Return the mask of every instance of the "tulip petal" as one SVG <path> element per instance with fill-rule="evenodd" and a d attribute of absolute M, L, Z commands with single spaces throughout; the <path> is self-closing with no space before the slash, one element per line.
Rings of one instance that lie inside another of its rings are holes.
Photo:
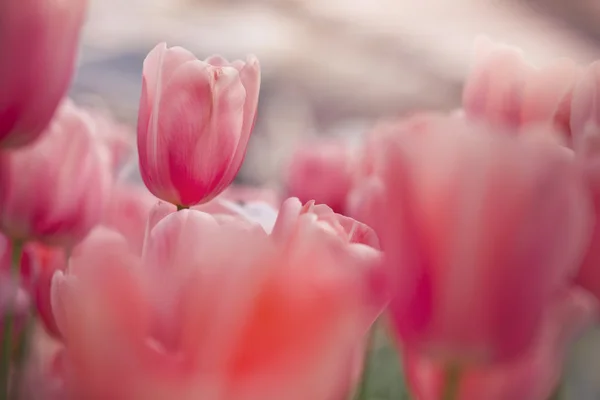
<path fill-rule="evenodd" d="M 200 61 L 190 61 L 179 67 L 161 97 L 159 108 L 152 111 L 161 113 L 154 139 L 155 143 L 151 140 L 147 145 L 156 148 L 156 153 L 149 151 L 150 157 L 155 156 L 157 160 L 155 173 L 166 187 L 171 184 L 176 192 L 175 201 L 182 205 L 193 205 L 202 200 L 206 201 L 211 199 L 206 198 L 223 179 L 223 175 L 230 163 L 239 141 L 242 122 L 242 109 L 244 102 L 244 89 L 235 70 L 227 67 L 215 72 Z"/>

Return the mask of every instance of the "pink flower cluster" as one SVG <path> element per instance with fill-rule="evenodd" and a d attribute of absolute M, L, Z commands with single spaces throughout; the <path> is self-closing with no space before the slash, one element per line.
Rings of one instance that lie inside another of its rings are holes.
<path fill-rule="evenodd" d="M 461 113 L 428 112 L 378 125 L 355 150 L 333 141 L 299 149 L 290 165 L 286 188 L 294 197 L 283 199 L 267 190 L 230 185 L 242 165 L 256 117 L 260 84 L 260 65 L 255 57 L 230 62 L 217 55 L 202 61 L 185 49 L 158 44 L 144 61 L 137 132 L 127 130 L 97 111 L 84 109 L 65 97 L 72 74 L 85 1 L 4 0 L 0 6 L 0 262 L 0 399 L 115 400 L 344 400 L 364 381 L 369 337 L 379 319 L 396 340 L 410 391 L 419 400 L 547 400 L 559 385 L 565 354 L 576 337 L 598 319 L 600 291 L 600 106 L 595 103 L 600 86 L 599 65 L 579 66 L 567 61 L 539 69 L 526 63 L 518 50 L 481 40 L 476 61 L 465 86 Z M 138 162 L 145 187 L 123 179 L 131 160 Z"/>

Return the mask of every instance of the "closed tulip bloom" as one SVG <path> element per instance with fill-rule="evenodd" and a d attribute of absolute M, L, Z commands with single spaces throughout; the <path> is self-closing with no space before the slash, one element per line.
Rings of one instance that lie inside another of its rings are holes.
<path fill-rule="evenodd" d="M 301 217 L 294 236 L 283 242 L 276 241 L 258 226 L 241 223 L 236 219 L 220 220 L 208 214 L 194 210 L 183 210 L 166 216 L 151 229 L 142 260 L 131 254 L 126 242 L 118 243 L 118 235 L 92 235 L 72 258 L 69 273 L 56 276 L 53 288 L 53 309 L 65 342 L 62 372 L 70 398 L 145 400 L 153 399 L 270 400 L 329 400 L 339 393 L 341 383 L 347 381 L 347 363 L 357 344 L 363 341 L 373 315 L 364 302 L 366 292 L 364 260 L 344 250 L 346 243 L 320 229 L 309 216 Z"/>
<path fill-rule="evenodd" d="M 14 240 L 25 240 L 36 239 L 49 244 L 69 247 L 81 240 L 101 219 L 110 189 L 110 174 L 108 165 L 97 146 L 86 116 L 73 106 L 66 104 L 58 110 L 56 117 L 42 136 L 34 144 L 17 150 L 0 153 L 0 230 Z"/>
<path fill-rule="evenodd" d="M 439 117 L 437 127 L 419 135 L 400 133 L 381 142 L 382 167 L 380 191 L 373 194 L 368 219 L 378 234 L 395 290 L 390 308 L 393 321 L 400 339 L 408 349 L 447 362 L 486 363 L 512 359 L 522 353 L 531 343 L 539 327 L 543 312 L 553 295 L 575 272 L 589 242 L 591 209 L 588 195 L 572 155 L 568 150 L 550 143 L 530 141 L 487 132 L 485 127 L 473 125 L 459 119 Z"/>
<path fill-rule="evenodd" d="M 598 307 L 597 301 L 586 292 L 580 289 L 569 289 L 561 292 L 548 308 L 545 314 L 543 324 L 532 346 L 513 362 L 482 367 L 467 368 L 463 371 L 456 400 L 548 400 L 559 384 L 565 359 L 570 347 L 583 331 L 594 323 Z M 441 398 L 444 382 L 444 366 L 435 361 L 416 354 L 407 353 L 403 358 L 409 384 L 415 397 L 421 400 L 437 400 Z"/>
<path fill-rule="evenodd" d="M 0 47 L 2 54 L 0 61 L 0 147 L 14 147 L 26 145 L 36 139 L 47 126 L 60 101 L 65 94 L 71 81 L 74 70 L 80 32 L 84 20 L 87 0 L 3 0 L 0 4 Z"/>
<path fill-rule="evenodd" d="M 201 61 L 188 51 L 179 47 L 167 48 L 164 43 L 151 50 L 144 63 L 142 91 L 138 119 L 138 146 L 140 167 L 143 180 L 150 191 L 159 198 L 177 205 L 187 207 L 208 201 L 223 191 L 233 180 L 241 166 L 254 123 L 257 108 L 260 82 L 260 67 L 257 59 L 251 56 L 244 62 L 237 60 L 231 63 L 217 56 Z"/>

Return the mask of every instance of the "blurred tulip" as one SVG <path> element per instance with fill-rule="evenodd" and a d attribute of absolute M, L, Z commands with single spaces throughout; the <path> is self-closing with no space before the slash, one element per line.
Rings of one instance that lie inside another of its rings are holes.
<path fill-rule="evenodd" d="M 56 336 L 58 332 L 52 314 L 50 303 L 50 288 L 52 277 L 55 271 L 66 269 L 66 256 L 63 249 L 50 247 L 36 242 L 31 242 L 24 247 L 19 268 L 19 278 L 13 281 L 20 288 L 17 297 L 17 313 L 23 317 L 28 313 L 31 301 L 35 304 L 37 312 L 49 334 Z M 12 265 L 12 247 L 10 242 L 5 236 L 0 234 L 0 273 L 5 284 L 11 281 L 10 277 Z"/>
<path fill-rule="evenodd" d="M 100 222 L 110 187 L 110 178 L 108 169 L 99 152 L 92 134 L 90 125 L 83 114 L 73 106 L 64 103 L 57 113 L 55 118 L 41 138 L 30 146 L 16 150 L 0 153 L 0 229 L 8 236 L 15 240 L 24 240 L 36 239 L 48 244 L 67 247 L 72 246 L 82 239 L 94 225 Z"/>
<path fill-rule="evenodd" d="M 576 282 L 596 295 L 600 300 L 600 104 L 598 100 L 598 94 L 600 87 L 600 62 L 595 62 L 586 69 L 574 90 L 570 122 L 573 135 L 574 148 L 579 158 L 588 184 L 593 197 L 595 209 L 595 228 L 591 243 L 578 275 Z"/>
<path fill-rule="evenodd" d="M 0 5 L 0 47 L 2 54 L 0 61 L 0 147 L 14 147 L 26 145 L 35 140 L 48 125 L 60 101 L 65 94 L 71 81 L 74 69 L 80 31 L 84 20 L 87 0 L 1 0 Z"/>
<path fill-rule="evenodd" d="M 216 400 L 329 400 L 338 391 L 349 355 L 364 338 L 371 317 L 364 303 L 365 286 L 363 261 L 340 249 L 341 242 L 316 226 L 309 215 L 300 217 L 296 234 L 283 244 L 275 241 L 257 226 L 241 224 L 235 219 L 223 222 L 205 213 L 193 210 L 183 210 L 164 217 L 150 232 L 143 260 L 132 255 L 126 242 L 118 243 L 118 236 L 92 235 L 72 259 L 69 273 L 55 278 L 53 289 L 53 309 L 66 344 L 63 357 L 65 383 L 71 398 L 149 399 L 189 399 L 208 398 Z"/>
<path fill-rule="evenodd" d="M 390 308 L 398 334 L 408 350 L 452 362 L 483 363 L 510 360 L 522 353 L 531 343 L 539 326 L 543 311 L 554 293 L 574 273 L 589 242 L 591 209 L 586 191 L 572 154 L 560 146 L 490 133 L 484 127 L 451 117 L 432 118 L 432 129 L 419 135 L 407 131 L 384 137 L 379 145 L 383 166 L 378 192 L 371 191 L 370 209 L 366 219 L 378 233 L 395 292 Z"/>
<path fill-rule="evenodd" d="M 140 185 L 123 182 L 118 182 L 113 187 L 108 205 L 101 224 L 122 234 L 128 241 L 136 254 L 141 254 L 143 246 L 144 238 L 149 215 L 152 209 L 159 201 L 159 200 L 147 191 L 146 188 Z"/>
<path fill-rule="evenodd" d="M 14 333 L 17 334 L 23 329 L 25 319 L 29 312 L 31 304 L 31 294 L 34 283 L 33 279 L 35 266 L 30 254 L 27 252 L 21 256 L 18 273 L 15 277 L 12 272 L 12 247 L 9 240 L 4 236 L 0 234 L 0 336 L 3 336 L 3 324 L 4 318 L 7 314 L 11 314 L 15 317 Z"/>
<path fill-rule="evenodd" d="M 593 323 L 597 309 L 597 303 L 587 292 L 574 289 L 566 291 L 555 299 L 547 311 L 542 328 L 532 346 L 517 359 L 511 363 L 475 368 L 468 368 L 462 372 L 457 400 L 548 400 L 560 381 L 562 369 L 569 346 L 583 331 Z M 434 361 L 414 353 L 409 352 L 403 356 L 409 384 L 418 400 L 437 400 L 441 398 L 444 382 L 444 368 Z"/>
<path fill-rule="evenodd" d="M 280 236 L 286 239 L 295 232 L 296 225 L 302 215 L 307 215 L 311 216 L 325 229 L 336 235 L 349 243 L 363 244 L 375 249 L 379 249 L 379 242 L 375 233 L 370 227 L 351 218 L 335 213 L 331 208 L 324 204 L 316 205 L 314 201 L 310 201 L 304 205 L 296 198 L 290 198 L 284 202 L 279 213 L 278 219 L 273 231 L 273 236 Z"/>
<path fill-rule="evenodd" d="M 167 48 L 163 42 L 151 51 L 144 62 L 143 83 L 138 120 L 138 146 L 141 174 L 146 185 L 152 193 L 161 199 L 177 205 L 187 207 L 208 201 L 223 191 L 233 180 L 241 166 L 254 123 L 257 108 L 260 82 L 260 67 L 257 59 L 251 56 L 244 62 L 237 60 L 231 63 L 217 56 L 200 61 L 190 52 L 180 47 Z"/>
<path fill-rule="evenodd" d="M 27 245 L 25 250 L 35 261 L 36 269 L 31 292 L 36 306 L 37 314 L 41 320 L 47 333 L 56 338 L 61 336 L 53 316 L 51 305 L 51 284 L 53 276 L 56 271 L 64 271 L 67 266 L 67 258 L 64 249 L 46 246 L 38 243 L 32 243 Z"/>
<path fill-rule="evenodd" d="M 598 100 L 598 93 L 600 89 L 600 60 L 588 66 L 581 75 L 573 92 L 572 103 L 570 118 L 570 127 L 573 134 L 574 144 L 574 148 L 578 155 L 586 161 L 600 160 L 600 103 Z"/>
<path fill-rule="evenodd" d="M 135 145 L 135 131 L 130 127 L 124 124 L 119 123 L 113 119 L 109 113 L 96 110 L 90 110 L 88 111 L 94 122 L 95 126 L 94 131 L 100 143 L 107 149 L 113 170 L 117 173 L 121 171 L 133 157 L 136 157 L 135 162 L 137 168 L 137 157 Z"/>
<path fill-rule="evenodd" d="M 345 212 L 346 197 L 352 186 L 352 170 L 353 156 L 348 145 L 342 141 L 327 139 L 323 139 L 316 141 L 311 141 L 301 145 L 292 155 L 285 179 L 287 195 L 299 198 L 303 203 L 314 199 L 317 203 L 329 205 L 335 212 Z"/>
<path fill-rule="evenodd" d="M 521 128 L 530 124 L 545 123 L 552 124 L 569 137 L 569 118 L 571 95 L 579 70 L 577 66 L 572 60 L 562 59 L 544 68 L 536 68 L 525 61 L 522 52 L 518 49 L 504 45 L 495 44 L 486 38 L 480 38 L 476 43 L 475 62 L 465 85 L 463 96 L 463 105 L 466 116 L 485 120 L 497 126 L 513 128 Z"/>

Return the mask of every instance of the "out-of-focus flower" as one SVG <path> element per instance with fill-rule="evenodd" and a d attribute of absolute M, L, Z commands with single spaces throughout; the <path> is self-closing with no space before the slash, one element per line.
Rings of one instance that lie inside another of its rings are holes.
<path fill-rule="evenodd" d="M 141 255 L 145 235 L 146 227 L 151 209 L 160 201 L 140 185 L 123 182 L 118 182 L 113 186 L 110 199 L 102 220 L 102 225 L 110 228 L 122 234 L 129 242 L 134 252 Z"/>
<path fill-rule="evenodd" d="M 142 178 L 151 192 L 161 199 L 180 206 L 190 206 L 208 201 L 223 191 L 232 181 L 240 168 L 246 152 L 247 145 L 255 120 L 260 84 L 260 68 L 257 58 L 249 57 L 246 62 L 237 60 L 230 63 L 217 55 L 201 62 L 189 51 L 179 47 L 167 48 L 163 42 L 150 52 L 144 63 L 143 83 L 138 120 L 138 150 Z"/>
<path fill-rule="evenodd" d="M 51 284 L 53 276 L 56 271 L 62 271 L 66 269 L 67 265 L 67 258 L 64 249 L 60 248 L 46 246 L 39 243 L 31 243 L 26 246 L 26 253 L 34 260 L 36 268 L 31 292 L 36 306 L 37 314 L 40 318 L 47 333 L 56 338 L 61 336 L 53 316 L 51 305 Z"/>
<path fill-rule="evenodd" d="M 341 140 L 329 139 L 321 139 L 306 142 L 299 146 L 292 154 L 285 179 L 287 195 L 299 198 L 303 203 L 313 200 L 320 204 L 327 204 L 336 212 L 345 212 L 346 198 L 352 186 L 352 180 L 354 157 L 352 150 L 348 144 Z"/>
<path fill-rule="evenodd" d="M 383 161 L 379 184 L 372 187 L 369 213 L 365 219 L 378 233 L 395 292 L 390 308 L 396 330 L 407 349 L 432 357 L 454 362 L 492 362 L 514 358 L 530 345 L 539 326 L 543 311 L 555 291 L 574 273 L 589 242 L 591 209 L 583 180 L 569 150 L 546 142 L 529 141 L 489 132 L 484 126 L 472 125 L 466 120 L 441 117 L 431 122 L 438 127 L 418 135 L 404 132 L 382 138 L 380 150 Z"/>
<path fill-rule="evenodd" d="M 94 131 L 101 144 L 106 147 L 109 154 L 112 167 L 115 172 L 120 172 L 135 155 L 137 164 L 137 158 L 135 142 L 135 130 L 127 125 L 117 122 L 109 113 L 96 110 L 87 110 L 94 121 L 95 126 Z"/>
<path fill-rule="evenodd" d="M 73 246 L 87 234 L 93 226 L 100 222 L 110 188 L 110 172 L 97 147 L 91 131 L 91 126 L 83 114 L 71 104 L 65 103 L 59 110 L 47 130 L 34 144 L 17 150 L 0 152 L 0 229 L 8 236 L 16 240 L 26 240 L 35 239 L 57 246 Z"/>
<path fill-rule="evenodd" d="M 595 228 L 591 243 L 580 270 L 577 282 L 600 298 L 600 103 L 598 99 L 600 80 L 600 62 L 594 62 L 585 70 L 577 84 L 573 94 L 570 124 L 573 136 L 573 147 L 578 157 L 594 201 L 595 211 Z"/>
<path fill-rule="evenodd" d="M 349 355 L 364 338 L 373 315 L 365 303 L 366 287 L 364 261 L 345 251 L 341 241 L 316 225 L 310 215 L 301 216 L 295 235 L 284 242 L 276 241 L 259 227 L 241 223 L 236 219 L 222 220 L 195 210 L 184 210 L 165 216 L 150 232 L 142 261 L 132 254 L 125 241 L 118 245 L 118 235 L 90 236 L 71 260 L 69 274 L 56 276 L 53 288 L 53 309 L 65 341 L 63 359 L 65 383 L 71 398 L 155 399 L 282 400 L 331 399 L 344 379 Z"/>
<path fill-rule="evenodd" d="M 517 359 L 510 363 L 472 368 L 468 367 L 462 372 L 457 400 L 512 400 L 516 399 L 529 400 L 548 400 L 559 383 L 566 353 L 570 345 L 584 329 L 591 325 L 598 310 L 596 300 L 582 290 L 572 289 L 558 295 L 547 311 L 542 327 L 530 349 L 525 352 Z M 408 352 L 403 356 L 409 384 L 418 400 L 436 400 L 441 398 L 445 377 L 444 367 L 435 361 L 414 353 Z"/>
<path fill-rule="evenodd" d="M 8 285 L 12 281 L 18 289 L 16 296 L 16 313 L 22 317 L 27 314 L 33 300 L 36 307 L 37 312 L 50 335 L 56 335 L 57 331 L 50 305 L 50 288 L 52 277 L 55 271 L 62 270 L 66 267 L 66 258 L 64 249 L 51 247 L 35 242 L 28 243 L 23 249 L 18 272 L 18 278 L 11 278 L 13 244 L 5 236 L 0 234 L 0 273 L 2 277 L 2 281 Z"/>
<path fill-rule="evenodd" d="M 323 204 L 316 205 L 314 201 L 310 201 L 303 205 L 298 198 L 290 198 L 285 201 L 280 209 L 276 224 L 273 230 L 273 235 L 282 237 L 286 239 L 293 235 L 296 229 L 296 225 L 301 219 L 301 215 L 309 215 L 324 229 L 334 234 L 348 243 L 364 244 L 375 249 L 379 249 L 379 241 L 374 231 L 368 226 L 351 218 L 335 213 L 331 208 Z"/>
<path fill-rule="evenodd" d="M 0 61 L 0 147 L 13 147 L 25 145 L 36 139 L 47 126 L 61 99 L 68 89 L 74 70 L 80 31 L 84 20 L 87 0 L 3 0 L 0 4 L 0 47 L 2 54 Z"/>
<path fill-rule="evenodd" d="M 557 60 L 554 64 L 541 68 L 536 68 L 525 61 L 522 52 L 518 49 L 504 45 L 495 44 L 486 38 L 479 38 L 476 44 L 475 62 L 465 85 L 463 96 L 463 107 L 467 117 L 482 119 L 500 127 L 519 128 L 532 124 L 551 124 L 567 136 L 569 135 L 569 118 L 571 95 L 579 70 L 577 66 L 572 60 L 566 59 Z"/>
<path fill-rule="evenodd" d="M 600 60 L 588 66 L 581 75 L 574 89 L 572 98 L 570 120 L 570 126 L 573 136 L 573 146 L 580 156 L 585 160 L 594 159 L 600 157 L 600 102 L 598 99 L 600 80 Z"/>

